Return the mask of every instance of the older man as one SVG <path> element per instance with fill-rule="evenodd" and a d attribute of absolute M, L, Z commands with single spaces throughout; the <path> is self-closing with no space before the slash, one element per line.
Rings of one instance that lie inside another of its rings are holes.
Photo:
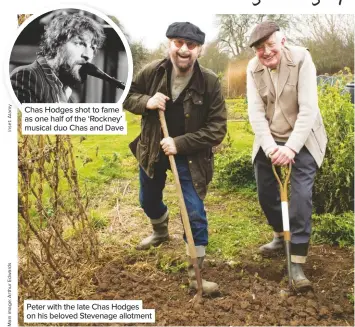
<path fill-rule="evenodd" d="M 198 261 L 201 269 L 205 254 L 205 247 L 208 243 L 207 220 L 203 200 L 206 195 L 208 183 L 212 180 L 213 166 L 213 156 L 212 147 L 222 142 L 226 132 L 226 111 L 219 81 L 215 74 L 199 65 L 197 59 L 200 55 L 205 35 L 198 27 L 188 22 L 178 22 L 170 25 L 167 30 L 166 35 L 169 40 L 168 51 L 168 58 L 152 62 L 136 75 L 127 98 L 124 103 L 124 108 L 135 114 L 142 115 L 142 129 L 136 146 L 132 146 L 133 152 L 136 156 L 140 165 L 140 203 L 152 225 L 153 234 L 141 241 L 137 249 L 147 249 L 151 246 L 156 246 L 168 240 L 168 208 L 162 201 L 166 178 L 166 170 L 170 169 L 167 155 L 175 155 L 176 162 L 185 202 L 189 217 L 193 236 L 197 251 Z M 163 138 L 159 119 L 158 110 L 164 110 L 170 137 Z M 217 291 L 218 284 L 203 280 L 203 292 L 210 294 Z M 190 287 L 196 288 L 196 280 L 191 263 L 188 269 L 190 280 Z"/>
<path fill-rule="evenodd" d="M 85 78 L 80 69 L 86 62 L 91 62 L 98 47 L 102 45 L 105 37 L 102 26 L 89 17 L 77 14 L 61 15 L 54 18 L 47 27 L 43 36 L 37 59 L 30 65 L 17 67 L 11 74 L 10 78 L 13 89 L 20 103 L 64 103 L 68 102 L 72 92 L 72 88 L 83 82 Z"/>
<path fill-rule="evenodd" d="M 304 274 L 301 264 L 306 262 L 311 232 L 312 196 L 312 190 L 317 168 L 321 165 L 325 152 L 327 140 L 318 104 L 316 76 L 316 70 L 309 52 L 305 48 L 294 46 L 285 46 L 285 38 L 276 23 L 269 21 L 265 21 L 256 26 L 250 37 L 250 45 L 254 50 L 256 55 L 249 63 L 247 69 L 247 89 L 249 118 L 255 135 L 252 158 L 254 165 L 260 204 L 274 232 L 273 241 L 260 247 L 261 254 L 270 254 L 283 248 L 283 231 L 280 199 L 277 182 L 272 172 L 271 165 L 285 166 L 292 162 L 291 185 L 291 196 L 289 210 L 291 238 L 291 268 L 294 286 L 299 290 L 311 287 L 311 283 Z"/>

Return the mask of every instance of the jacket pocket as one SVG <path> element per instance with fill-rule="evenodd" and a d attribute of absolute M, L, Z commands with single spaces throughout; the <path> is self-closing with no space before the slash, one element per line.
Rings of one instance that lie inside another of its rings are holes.
<path fill-rule="evenodd" d="M 193 93 L 191 97 L 192 99 L 193 104 L 198 106 L 202 106 L 204 104 L 204 100 L 203 95 L 197 93 Z"/>

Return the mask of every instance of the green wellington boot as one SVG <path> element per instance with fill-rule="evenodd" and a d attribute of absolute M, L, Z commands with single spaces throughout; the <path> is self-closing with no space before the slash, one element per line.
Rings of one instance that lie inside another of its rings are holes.
<path fill-rule="evenodd" d="M 272 241 L 266 244 L 261 246 L 258 250 L 260 254 L 265 255 L 270 255 L 280 253 L 284 248 L 284 237 L 282 236 L 277 236 L 279 237 L 274 237 Z"/>
<path fill-rule="evenodd" d="M 208 295 L 218 294 L 219 292 L 219 288 L 217 283 L 207 281 L 203 279 L 202 280 L 202 284 L 203 294 Z M 192 264 L 191 257 L 188 257 L 188 261 L 189 263 L 188 267 L 189 285 L 190 288 L 197 290 L 197 283 L 195 271 Z M 200 270 L 202 270 L 203 266 L 203 262 L 205 257 L 204 256 L 202 257 L 198 257 L 197 259 Z"/>
<path fill-rule="evenodd" d="M 150 219 L 152 225 L 153 231 L 153 233 L 149 236 L 143 239 L 136 247 L 137 250 L 146 250 L 153 246 L 155 247 L 169 240 L 168 225 L 169 218 L 168 211 L 163 215 L 163 216 L 158 219 Z"/>
<path fill-rule="evenodd" d="M 291 262 L 291 269 L 292 279 L 293 285 L 297 292 L 298 291 L 303 291 L 308 290 L 312 288 L 312 284 L 305 276 L 302 267 L 303 266 L 299 263 L 295 263 Z"/>

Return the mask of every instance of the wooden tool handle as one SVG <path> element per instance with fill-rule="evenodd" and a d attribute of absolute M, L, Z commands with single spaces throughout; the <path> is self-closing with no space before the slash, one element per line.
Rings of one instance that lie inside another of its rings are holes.
<path fill-rule="evenodd" d="M 165 138 L 169 137 L 168 128 L 167 130 L 167 125 L 164 112 L 163 110 L 158 110 L 159 114 L 159 117 L 163 134 Z"/>
<path fill-rule="evenodd" d="M 290 161 L 288 168 L 285 169 L 287 169 L 287 173 L 284 181 L 282 184 L 281 178 L 277 173 L 275 165 L 272 165 L 272 169 L 276 179 L 277 179 L 278 182 L 280 187 L 280 191 L 281 201 L 287 201 L 287 186 L 289 181 L 292 168 L 292 164 Z"/>
<path fill-rule="evenodd" d="M 171 168 L 173 174 L 177 192 L 178 194 L 180 207 L 182 218 L 183 225 L 186 237 L 190 255 L 192 259 L 197 258 L 196 248 L 195 247 L 193 238 L 189 219 L 182 191 L 178 173 L 175 160 L 174 155 L 169 155 L 169 159 Z M 165 118 L 164 111 L 159 110 L 159 116 L 164 137 L 166 138 L 170 136 L 169 135 Z"/>

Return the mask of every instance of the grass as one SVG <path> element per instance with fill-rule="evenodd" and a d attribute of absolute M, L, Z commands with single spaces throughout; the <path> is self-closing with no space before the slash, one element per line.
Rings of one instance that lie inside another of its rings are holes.
<path fill-rule="evenodd" d="M 217 256 L 221 257 L 226 260 L 238 257 L 250 252 L 250 249 L 257 247 L 261 240 L 267 240 L 270 233 L 270 228 L 264 222 L 262 218 L 262 214 L 255 194 L 233 193 L 222 192 L 217 189 L 212 189 L 206 200 L 206 205 L 209 221 L 209 238 L 208 252 Z"/>
<path fill-rule="evenodd" d="M 232 143 L 232 147 L 238 150 L 242 150 L 249 149 L 251 154 L 253 139 L 254 139 L 253 135 L 246 132 L 245 129 L 245 122 L 233 121 L 229 121 L 227 125 L 227 131 L 230 136 Z M 228 142 L 228 135 L 224 140 L 223 144 L 224 143 Z"/>
<path fill-rule="evenodd" d="M 105 158 L 110 158 L 116 154 L 121 160 L 132 157 L 128 145 L 140 132 L 139 117 L 126 112 L 127 126 L 129 131 L 128 135 L 96 135 L 76 136 L 72 136 L 72 142 L 76 152 L 76 162 L 78 171 L 82 177 L 95 179 L 97 171 L 106 163 Z M 124 170 L 123 174 L 127 174 L 131 170 L 123 169 Z"/>
<path fill-rule="evenodd" d="M 96 135 L 72 136 L 72 141 L 75 151 L 76 163 L 80 184 L 86 191 L 89 196 L 100 195 L 110 182 L 115 179 L 133 179 L 137 174 L 137 169 L 138 165 L 128 146 L 131 141 L 140 133 L 140 117 L 126 112 L 127 127 L 129 132 L 127 135 Z"/>

